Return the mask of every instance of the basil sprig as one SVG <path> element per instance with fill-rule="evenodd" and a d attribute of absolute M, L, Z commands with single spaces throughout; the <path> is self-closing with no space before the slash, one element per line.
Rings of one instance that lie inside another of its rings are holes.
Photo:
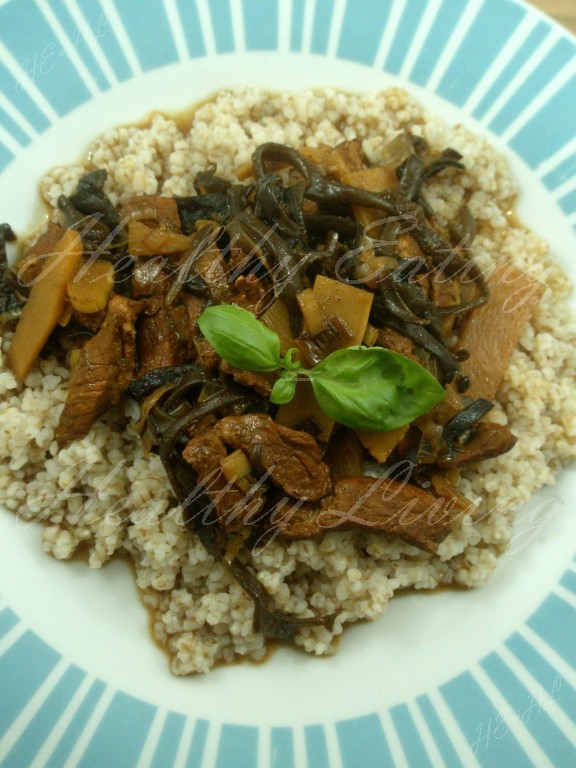
<path fill-rule="evenodd" d="M 418 363 L 384 348 L 356 346 L 334 351 L 312 369 L 303 369 L 294 358 L 296 350 L 291 348 L 282 358 L 279 336 L 263 324 L 250 312 L 235 305 L 218 305 L 206 308 L 198 320 L 200 330 L 219 355 L 235 367 L 252 371 L 279 371 L 280 375 L 273 387 L 270 399 L 275 404 L 288 403 L 294 396 L 298 379 L 304 377 L 309 380 L 319 405 L 327 415 L 340 423 L 353 428 L 369 431 L 388 431 L 407 424 L 427 412 L 445 397 L 445 391 L 438 381 Z"/>
<path fill-rule="evenodd" d="M 276 370 L 281 367 L 280 340 L 277 334 L 255 318 L 252 313 L 236 305 L 214 305 L 205 309 L 198 319 L 198 325 L 202 333 L 219 355 L 235 367 L 246 370 L 263 372 Z"/>

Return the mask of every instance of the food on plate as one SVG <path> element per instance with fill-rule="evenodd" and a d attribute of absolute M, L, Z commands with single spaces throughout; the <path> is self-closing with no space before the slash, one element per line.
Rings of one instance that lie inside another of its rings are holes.
<path fill-rule="evenodd" d="M 63 560 L 82 553 L 95 569 L 116 555 L 130 556 L 156 641 L 167 650 L 174 674 L 206 672 L 216 663 L 263 658 L 269 640 L 290 641 L 315 654 L 330 653 L 345 624 L 381 616 L 395 590 L 481 585 L 514 539 L 514 511 L 574 456 L 574 323 L 565 303 L 570 284 L 548 255 L 547 246 L 512 214 L 516 192 L 505 162 L 487 142 L 459 126 L 448 128 L 397 89 L 364 96 L 333 91 L 273 94 L 247 87 L 238 93 L 224 91 L 193 111 L 189 124 L 155 113 L 145 125 L 114 128 L 95 141 L 85 163 L 52 170 L 40 183 L 51 213 L 45 227 L 21 245 L 18 262 L 8 266 L 6 247 L 16 236 L 7 224 L 0 229 L 2 352 L 0 375 L 0 485 L 3 503 L 25 519 L 43 521 L 44 550 Z"/>

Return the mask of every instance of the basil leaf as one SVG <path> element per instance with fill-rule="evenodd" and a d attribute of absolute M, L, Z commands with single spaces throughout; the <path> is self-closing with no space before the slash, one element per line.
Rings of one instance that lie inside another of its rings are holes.
<path fill-rule="evenodd" d="M 287 371 L 274 383 L 270 396 L 270 401 L 274 404 L 280 405 L 288 402 L 293 399 L 296 389 L 297 375 L 295 371 Z"/>
<path fill-rule="evenodd" d="M 263 324 L 250 312 L 236 305 L 214 305 L 205 309 L 198 319 L 198 325 L 202 333 L 218 354 L 236 368 L 252 371 L 272 371 L 278 369 L 281 364 L 280 341 L 278 335 Z"/>
<path fill-rule="evenodd" d="M 436 379 L 419 364 L 401 355 L 379 347 L 350 347 L 332 353 L 310 371 L 300 371 L 308 374 L 318 403 L 326 414 L 340 423 L 353 428 L 370 431 L 388 431 L 409 423 L 426 412 L 443 399 L 445 391 Z"/>

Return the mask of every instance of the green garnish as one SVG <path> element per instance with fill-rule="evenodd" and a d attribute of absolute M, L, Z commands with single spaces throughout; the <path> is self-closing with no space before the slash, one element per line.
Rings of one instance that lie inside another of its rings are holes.
<path fill-rule="evenodd" d="M 295 395 L 297 379 L 308 377 L 319 405 L 326 414 L 343 425 L 366 431 L 388 431 L 407 424 L 427 412 L 445 397 L 445 391 L 439 382 L 421 365 L 403 356 L 383 348 L 356 346 L 334 351 L 312 369 L 303 369 L 294 358 L 297 349 L 290 349 L 282 358 L 279 336 L 263 324 L 250 312 L 235 305 L 218 305 L 206 308 L 198 320 L 200 330 L 219 355 L 235 367 L 251 371 L 280 371 L 280 375 L 273 388 L 270 398 L 274 404 L 288 403 Z"/>
<path fill-rule="evenodd" d="M 205 309 L 198 319 L 198 325 L 203 334 L 219 355 L 235 367 L 246 370 L 263 372 L 276 370 L 281 366 L 280 341 L 278 335 L 256 319 L 252 313 L 236 305 L 215 305 Z"/>

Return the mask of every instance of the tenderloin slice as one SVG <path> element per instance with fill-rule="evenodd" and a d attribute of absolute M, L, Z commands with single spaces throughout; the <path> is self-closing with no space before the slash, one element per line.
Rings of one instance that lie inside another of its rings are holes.
<path fill-rule="evenodd" d="M 188 318 L 186 308 L 181 304 L 171 309 L 159 304 L 155 311 L 146 314 L 139 322 L 137 343 L 138 353 L 138 377 L 152 370 L 160 368 L 179 366 L 186 362 L 188 349 Z"/>
<path fill-rule="evenodd" d="M 463 513 L 474 514 L 476 506 L 455 492 L 438 496 L 416 486 L 390 479 L 361 476 L 340 479 L 335 482 L 334 493 L 322 500 L 319 505 L 285 506 L 271 517 L 277 534 L 282 539 L 306 539 L 332 531 L 356 528 L 370 532 L 382 532 L 399 537 L 430 553 L 435 553 L 440 542 L 450 533 L 452 522 Z"/>
<path fill-rule="evenodd" d="M 57 444 L 62 447 L 71 441 L 85 436 L 95 421 L 120 400 L 123 393 L 134 377 L 136 366 L 136 340 L 135 321 L 146 305 L 118 295 L 110 299 L 106 317 L 100 331 L 85 344 L 81 351 L 79 360 L 72 373 L 66 402 L 60 417 L 56 432 Z"/>
<path fill-rule="evenodd" d="M 216 428 L 223 441 L 234 448 L 243 450 L 249 457 L 254 451 L 261 468 L 268 473 L 271 481 L 291 497 L 311 501 L 317 501 L 326 495 L 330 488 L 330 472 L 328 466 L 322 461 L 319 447 L 315 439 L 310 434 L 279 425 L 265 414 L 246 414 L 246 415 L 226 417 L 219 422 Z"/>
<path fill-rule="evenodd" d="M 264 503 L 262 494 L 246 495 L 234 484 L 227 481 L 223 472 L 221 462 L 227 455 L 227 448 L 214 427 L 197 434 L 189 441 L 183 453 L 184 460 L 194 468 L 198 476 L 197 484 L 203 488 L 214 507 L 219 524 L 231 532 L 238 531 L 256 515 Z M 209 515 L 210 510 L 206 508 L 203 513 Z"/>

